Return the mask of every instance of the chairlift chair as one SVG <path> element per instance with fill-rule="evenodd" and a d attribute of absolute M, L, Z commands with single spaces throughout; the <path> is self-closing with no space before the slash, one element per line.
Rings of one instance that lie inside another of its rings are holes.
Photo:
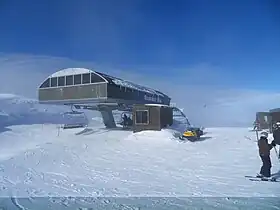
<path fill-rule="evenodd" d="M 80 119 L 84 119 L 80 122 L 81 121 L 77 122 L 78 121 L 69 122 L 70 123 L 66 122 L 63 126 L 63 129 L 79 128 L 86 127 L 88 124 L 88 120 L 84 112 L 80 112 L 80 111 L 73 110 L 73 106 L 71 106 L 71 111 L 65 112 L 63 113 L 63 117 L 66 118 L 66 116 L 74 116 L 74 118 L 75 120 Z M 69 119 L 69 121 L 73 120 L 71 119 Z M 79 116 L 80 114 L 80 118 Z"/>

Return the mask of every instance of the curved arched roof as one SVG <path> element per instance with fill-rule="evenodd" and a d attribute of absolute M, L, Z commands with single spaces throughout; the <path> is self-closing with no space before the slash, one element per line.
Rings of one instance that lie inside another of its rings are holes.
<path fill-rule="evenodd" d="M 103 76 L 92 70 L 84 68 L 67 68 L 60 70 L 50 75 L 46 78 L 43 81 L 39 86 L 40 88 L 42 85 L 47 79 L 56 77 L 60 77 L 74 75 L 89 73 L 93 73 L 100 77 L 101 78 L 106 82 L 108 83 L 108 81 Z"/>
<path fill-rule="evenodd" d="M 99 76 L 107 82 L 109 82 L 106 79 L 94 71 L 89 69 L 83 68 L 65 68 L 67 69 L 63 69 L 54 73 L 47 78 L 57 77 L 73 75 L 89 73 L 93 73 Z"/>
<path fill-rule="evenodd" d="M 66 76 L 71 75 L 81 74 L 85 73 L 89 73 L 93 72 L 92 70 L 84 68 L 65 68 L 67 69 L 63 69 L 56 72 L 50 75 L 49 78 L 54 77 Z"/>

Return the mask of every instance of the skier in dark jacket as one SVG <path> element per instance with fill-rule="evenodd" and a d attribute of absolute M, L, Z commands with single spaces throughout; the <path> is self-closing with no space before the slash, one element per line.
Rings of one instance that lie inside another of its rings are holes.
<path fill-rule="evenodd" d="M 128 118 L 126 114 L 124 114 L 123 117 L 123 123 L 124 127 L 127 127 L 128 125 Z"/>
<path fill-rule="evenodd" d="M 268 133 L 266 132 L 261 132 L 260 138 L 258 141 L 259 155 L 262 161 L 262 165 L 263 164 L 260 171 L 259 177 L 267 177 L 265 178 L 271 177 L 271 167 L 272 167 L 271 163 L 270 154 L 270 150 L 276 145 L 274 139 L 271 143 L 270 145 L 268 142 Z"/>
<path fill-rule="evenodd" d="M 280 145 L 280 122 L 278 122 L 275 124 L 275 128 L 273 132 L 273 137 L 276 144 L 277 145 L 279 145 Z M 280 158 L 280 146 L 279 146 L 278 157 L 279 160 Z"/>

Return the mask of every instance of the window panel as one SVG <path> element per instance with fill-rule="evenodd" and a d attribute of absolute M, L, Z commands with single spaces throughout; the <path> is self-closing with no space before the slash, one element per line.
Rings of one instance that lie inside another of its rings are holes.
<path fill-rule="evenodd" d="M 66 76 L 66 85 L 68 86 L 73 85 L 73 75 L 68 75 L 70 76 Z"/>
<path fill-rule="evenodd" d="M 58 77 L 58 86 L 65 86 L 65 77 L 64 76 L 62 77 Z"/>
<path fill-rule="evenodd" d="M 91 73 L 91 83 L 105 82 L 101 77 L 93 73 Z"/>
<path fill-rule="evenodd" d="M 45 88 L 50 87 L 50 80 L 48 77 L 48 79 L 44 81 L 42 85 L 41 84 L 40 88 Z"/>
<path fill-rule="evenodd" d="M 82 74 L 82 83 L 85 84 L 89 84 L 90 82 L 90 73 L 85 73 L 87 74 Z"/>
<path fill-rule="evenodd" d="M 74 85 L 82 84 L 81 83 L 81 74 L 77 75 L 74 75 Z"/>
<path fill-rule="evenodd" d="M 57 87 L 57 77 L 53 77 L 52 79 L 51 77 L 51 87 Z"/>
<path fill-rule="evenodd" d="M 136 116 L 135 114 L 136 120 L 135 124 L 149 124 L 148 111 L 146 110 L 142 111 L 142 110 L 140 111 L 136 111 Z"/>

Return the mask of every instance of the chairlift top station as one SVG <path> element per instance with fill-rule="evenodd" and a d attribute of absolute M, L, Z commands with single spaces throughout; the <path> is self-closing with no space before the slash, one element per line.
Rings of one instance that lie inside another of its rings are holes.
<path fill-rule="evenodd" d="M 171 98 L 159 91 L 129 82 L 122 79 L 88 69 L 80 68 L 67 68 L 54 73 L 47 78 L 45 80 L 39 87 L 39 100 L 41 103 L 52 104 L 84 104 L 107 103 L 141 104 L 152 103 L 165 105 L 169 105 Z"/>
<path fill-rule="evenodd" d="M 68 105 L 77 108 L 87 109 L 100 111 L 102 115 L 104 124 L 108 128 L 116 127 L 113 116 L 112 110 L 117 110 L 124 111 L 128 110 L 133 111 L 133 118 L 140 115 L 136 114 L 137 110 L 134 106 L 138 107 L 142 105 L 141 111 L 145 110 L 145 115 L 154 116 L 159 119 L 150 119 L 146 122 L 138 123 L 145 126 L 149 129 L 147 125 L 157 120 L 160 125 L 160 115 L 148 113 L 146 109 L 142 107 L 152 106 L 163 107 L 168 107 L 171 109 L 175 109 L 179 111 L 176 107 L 170 107 L 171 98 L 165 94 L 157 90 L 139 85 L 125 80 L 92 70 L 83 68 L 67 68 L 56 72 L 46 78 L 39 87 L 38 92 L 39 103 L 45 104 L 62 105 Z M 172 124 L 171 120 L 164 119 L 164 122 L 168 122 L 168 124 Z M 148 116 L 142 117 L 144 119 L 150 118 Z M 133 122 L 140 122 L 136 118 Z"/>

